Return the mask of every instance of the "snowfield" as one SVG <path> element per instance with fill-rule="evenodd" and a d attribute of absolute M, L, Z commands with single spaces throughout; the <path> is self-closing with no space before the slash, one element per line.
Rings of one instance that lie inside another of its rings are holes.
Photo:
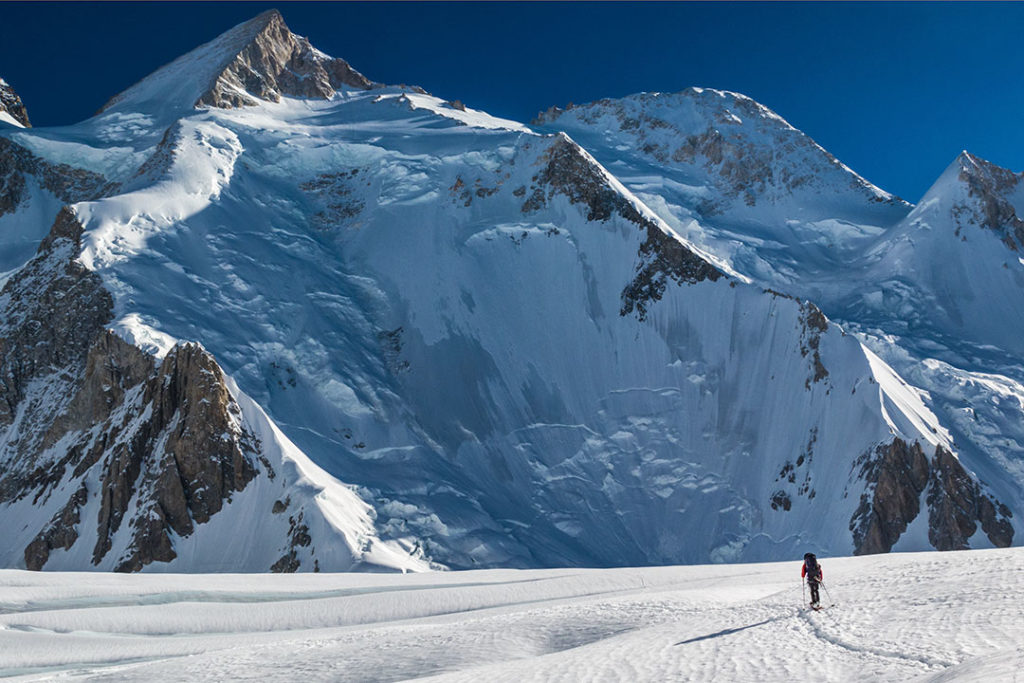
<path fill-rule="evenodd" d="M 794 681 L 1010 681 L 1024 678 L 1024 548 L 946 553 L 910 553 L 821 560 L 832 607 L 815 613 L 803 607 L 798 562 L 588 570 L 492 570 L 406 574 L 188 575 L 127 575 L 0 571 L 0 676 L 23 680 L 292 680 L 397 681 L 423 677 L 439 681 Z"/>

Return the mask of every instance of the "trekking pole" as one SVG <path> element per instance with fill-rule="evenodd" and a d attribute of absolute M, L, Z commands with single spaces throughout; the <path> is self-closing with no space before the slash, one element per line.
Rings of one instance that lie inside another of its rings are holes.
<path fill-rule="evenodd" d="M 832 600 L 830 593 L 827 588 L 823 581 L 819 581 L 819 583 L 825 590 L 826 594 L 831 602 L 834 606 L 835 602 L 833 598 Z"/>
<path fill-rule="evenodd" d="M 802 599 L 803 603 L 806 603 L 806 585 L 802 579 L 801 578 L 800 584 L 801 582 L 802 592 Z"/>

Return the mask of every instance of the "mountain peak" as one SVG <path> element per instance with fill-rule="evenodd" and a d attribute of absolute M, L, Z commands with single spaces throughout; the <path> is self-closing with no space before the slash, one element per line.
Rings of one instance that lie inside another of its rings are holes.
<path fill-rule="evenodd" d="M 4 79 L 0 78 L 0 121 L 14 124 L 23 127 L 31 127 L 25 107 L 21 99 L 13 89 Z"/>
<path fill-rule="evenodd" d="M 231 29 L 158 70 L 111 100 L 100 112 L 123 108 L 137 111 L 157 108 L 166 109 L 168 101 L 177 108 L 205 106 L 228 108 L 257 105 L 260 101 L 278 102 L 284 96 L 320 99 L 327 99 L 343 88 L 369 89 L 375 85 L 343 60 L 331 57 L 312 46 L 307 38 L 293 34 L 277 9 L 271 9 Z"/>
<path fill-rule="evenodd" d="M 1020 217 L 1024 211 L 1024 173 L 1019 174 L 990 162 L 963 149 L 927 191 L 919 204 L 918 214 L 937 211 L 950 212 L 957 227 L 954 235 L 960 238 L 965 227 L 971 223 L 996 233 L 1004 244 L 1014 251 L 1024 250 L 1024 221 Z"/>
<path fill-rule="evenodd" d="M 960 180 L 976 179 L 991 186 L 993 190 L 1001 191 L 1014 186 L 1019 182 L 1022 176 L 964 150 L 958 156 L 955 163 L 960 165 Z"/>
<path fill-rule="evenodd" d="M 982 200 L 1000 198 L 1004 199 L 1015 191 L 1024 179 L 1024 174 L 1019 174 L 984 159 L 963 149 L 927 191 L 921 203 L 940 195 L 949 195 L 956 188 L 961 188 L 960 193 L 966 190 L 967 196 Z"/>

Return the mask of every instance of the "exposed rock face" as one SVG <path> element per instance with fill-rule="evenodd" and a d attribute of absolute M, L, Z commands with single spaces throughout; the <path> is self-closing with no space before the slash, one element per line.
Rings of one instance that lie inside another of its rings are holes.
<path fill-rule="evenodd" d="M 101 506 L 98 519 L 99 533 L 93 560 L 97 564 L 111 548 L 111 538 L 127 516 L 133 496 L 140 495 L 144 501 L 130 522 L 135 542 L 120 559 L 118 571 L 135 571 L 153 561 L 169 561 L 175 557 L 170 535 L 188 536 L 196 524 L 206 522 L 219 511 L 233 492 L 241 491 L 256 474 L 259 443 L 243 429 L 239 419 L 240 411 L 228 393 L 221 370 L 210 355 L 194 344 L 180 344 L 169 352 L 159 367 L 147 356 L 108 332 L 95 348 L 89 367 L 105 376 L 130 377 L 149 363 L 149 373 L 142 381 L 128 388 L 127 395 L 101 429 L 119 444 L 113 450 L 99 445 L 86 455 L 84 462 L 101 462 L 102 472 Z M 103 399 L 89 393 L 88 387 L 109 386 L 87 375 L 84 385 L 85 403 L 94 405 Z"/>
<path fill-rule="evenodd" d="M 565 195 L 572 204 L 582 203 L 587 207 L 587 221 L 606 221 L 615 214 L 637 225 L 647 236 L 640 247 L 636 278 L 623 289 L 620 315 L 625 316 L 635 311 L 641 320 L 645 319 L 650 303 L 661 299 L 669 282 L 680 284 L 720 279 L 723 273 L 666 232 L 654 219 L 644 214 L 620 192 L 613 188 L 609 178 L 593 158 L 564 134 L 560 134 L 543 156 L 544 166 L 537 175 L 521 210 L 526 213 L 539 209 L 557 194 Z"/>
<path fill-rule="evenodd" d="M 27 112 L 21 99 L 9 84 L 4 79 L 0 78 L 0 112 L 5 112 L 25 127 L 31 127 Z"/>
<path fill-rule="evenodd" d="M 35 538 L 24 550 L 26 566 L 31 569 L 41 569 L 48 559 L 51 551 L 58 549 L 69 550 L 78 538 L 78 525 L 81 521 L 80 508 L 86 504 L 88 497 L 88 490 L 84 483 L 75 492 L 60 511 L 56 513 L 47 526 L 39 532 Z"/>
<path fill-rule="evenodd" d="M 976 531 L 978 522 L 991 542 L 998 547 L 1008 547 L 1012 541 L 1014 530 L 1009 520 L 1013 514 L 1004 505 L 983 491 L 980 486 L 964 469 L 957 458 L 947 450 L 938 447 L 933 458 L 927 503 L 929 510 L 929 542 L 939 550 L 956 550 L 969 548 L 968 541 Z"/>
<path fill-rule="evenodd" d="M 343 60 L 332 58 L 315 49 L 306 38 L 293 35 L 277 10 L 271 10 L 260 15 L 242 27 L 242 34 L 252 33 L 252 37 L 225 67 L 208 90 L 195 104 L 226 108 L 232 108 L 257 104 L 256 100 L 279 101 L 283 95 L 301 97 L 327 99 L 343 86 L 368 90 L 374 84 Z"/>
<path fill-rule="evenodd" d="M 829 374 L 822 362 L 820 354 L 820 344 L 821 334 L 828 330 L 828 323 L 827 319 L 817 306 L 809 302 L 801 302 L 801 321 L 803 325 L 801 340 L 801 354 L 806 358 L 810 353 L 813 372 L 804 385 L 809 389 L 811 384 L 824 380 Z"/>
<path fill-rule="evenodd" d="M 938 550 L 968 549 L 968 539 L 976 532 L 978 522 L 991 542 L 998 547 L 1007 547 L 1011 544 L 1014 531 L 1009 519 L 1012 513 L 1005 506 L 983 491 L 977 481 L 967 473 L 954 455 L 939 445 L 930 461 L 919 443 L 909 444 L 897 437 L 890 444 L 878 447 L 874 453 L 863 456 L 854 466 L 861 465 L 860 477 L 869 484 L 850 523 L 857 555 L 889 552 L 909 526 L 921 512 L 921 498 L 924 493 L 929 516 L 928 540 Z"/>
<path fill-rule="evenodd" d="M 0 216 L 16 210 L 28 197 L 27 176 L 33 176 L 40 185 L 66 204 L 97 198 L 109 188 L 107 180 L 101 175 L 64 164 L 54 164 L 41 159 L 22 146 L 4 137 L 0 137 Z"/>
<path fill-rule="evenodd" d="M 111 316 L 112 301 L 99 278 L 84 267 L 76 258 L 80 245 L 81 227 L 71 209 L 65 208 L 58 215 L 50 234 L 40 246 L 38 256 L 9 281 L 0 293 L 0 309 L 6 314 L 0 324 L 0 427 L 10 424 L 26 394 L 29 383 L 38 378 L 57 372 L 71 373 L 83 367 L 90 346 Z M 0 501 L 3 497 L 8 474 L 0 480 Z"/>
<path fill-rule="evenodd" d="M 918 443 L 910 444 L 897 438 L 887 445 L 879 447 L 871 457 L 864 457 L 860 476 L 869 483 L 869 490 L 862 495 L 860 505 L 851 522 L 856 554 L 867 554 L 888 552 L 918 514 L 920 507 L 920 496 L 928 482 L 929 468 L 927 459 Z"/>
<path fill-rule="evenodd" d="M 1013 204 L 1007 199 L 1007 195 L 1018 187 L 1024 177 L 1024 174 L 1017 174 L 988 162 L 964 151 L 957 160 L 960 165 L 959 179 L 968 186 L 969 196 L 976 201 L 973 206 L 959 205 L 953 209 L 957 219 L 965 215 L 982 227 L 996 232 L 1010 249 L 1017 251 L 1024 249 L 1024 221 L 1019 217 Z"/>
<path fill-rule="evenodd" d="M 82 228 L 71 209 L 63 209 L 35 259 L 9 281 L 0 294 L 0 307 L 7 314 L 0 325 L 0 430 L 6 428 L 0 503 L 32 496 L 38 502 L 71 490 L 70 496 L 24 550 L 27 568 L 42 569 L 54 548 L 69 548 L 79 539 L 84 523 L 97 525 L 93 562 L 99 564 L 111 550 L 113 537 L 127 522 L 131 540 L 116 562 L 117 570 L 134 571 L 153 561 L 174 559 L 172 535 L 186 536 L 217 513 L 234 492 L 243 490 L 260 469 L 260 443 L 243 427 L 239 408 L 228 391 L 223 374 L 211 355 L 195 344 L 178 344 L 161 362 L 103 328 L 111 316 L 112 301 L 99 278 L 78 261 Z M 82 507 L 97 494 L 100 499 L 96 520 L 83 519 Z"/>

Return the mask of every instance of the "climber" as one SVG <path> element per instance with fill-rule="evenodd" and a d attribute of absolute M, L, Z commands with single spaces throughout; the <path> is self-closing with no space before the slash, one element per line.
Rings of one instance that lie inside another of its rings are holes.
<path fill-rule="evenodd" d="M 819 594 L 819 585 L 823 578 L 822 568 L 818 563 L 816 557 L 813 553 L 805 553 L 804 560 L 801 571 L 801 578 L 805 577 L 811 593 L 811 600 L 810 607 L 817 609 L 820 607 Z"/>

